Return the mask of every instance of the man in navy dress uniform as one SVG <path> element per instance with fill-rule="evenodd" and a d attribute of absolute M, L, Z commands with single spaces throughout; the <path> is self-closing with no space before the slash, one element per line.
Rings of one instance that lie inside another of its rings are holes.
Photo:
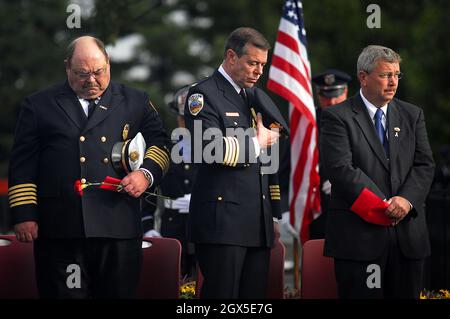
<path fill-rule="evenodd" d="M 129 298 L 134 296 L 140 276 L 142 255 L 141 247 L 142 229 L 139 206 L 139 198 L 148 188 L 158 185 L 169 164 L 168 140 L 159 116 L 145 93 L 110 81 L 110 67 L 109 58 L 102 42 L 95 38 L 85 36 L 74 40 L 69 46 L 65 63 L 67 81 L 31 95 L 24 100 L 17 125 L 10 163 L 9 176 L 9 199 L 16 237 L 23 242 L 34 242 L 34 248 L 38 289 L 41 297 L 60 298 Z M 103 181 L 107 175 L 121 180 L 122 192 L 110 191 L 91 186 L 83 190 L 83 197 L 74 191 L 74 182 L 79 179 L 83 184 Z M 118 164 L 111 154 L 116 143 L 121 142 Z M 131 146 L 137 140 L 141 141 L 141 151 Z M 142 141 L 147 146 L 142 149 Z"/>
<path fill-rule="evenodd" d="M 262 164 L 262 159 L 275 148 L 281 130 L 287 131 L 287 126 L 278 109 L 266 94 L 254 86 L 262 74 L 270 46 L 262 34 L 252 28 L 239 28 L 231 33 L 226 44 L 223 63 L 210 77 L 191 87 L 186 104 L 185 113 L 186 125 L 192 136 L 193 159 L 196 164 L 199 158 L 198 170 L 193 187 L 190 205 L 190 222 L 191 240 L 195 243 L 196 254 L 204 280 L 201 298 L 266 298 L 270 252 L 278 231 L 277 221 L 280 216 L 280 190 L 276 170 L 270 173 Z M 254 134 L 243 134 L 245 130 Z"/>

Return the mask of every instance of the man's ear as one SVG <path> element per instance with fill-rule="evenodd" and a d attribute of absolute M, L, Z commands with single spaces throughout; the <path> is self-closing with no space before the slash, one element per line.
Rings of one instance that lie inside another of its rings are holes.
<path fill-rule="evenodd" d="M 366 86 L 367 78 L 368 74 L 367 73 L 363 71 L 359 71 L 358 74 L 358 78 L 361 85 L 362 86 Z"/>
<path fill-rule="evenodd" d="M 236 62 L 237 55 L 232 49 L 228 49 L 226 53 L 226 57 L 229 62 L 233 64 L 234 64 L 235 60 Z"/>

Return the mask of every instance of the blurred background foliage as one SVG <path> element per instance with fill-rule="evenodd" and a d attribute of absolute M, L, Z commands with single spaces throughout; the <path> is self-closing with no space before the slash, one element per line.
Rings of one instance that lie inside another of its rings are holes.
<path fill-rule="evenodd" d="M 166 106 L 175 91 L 182 86 L 199 80 L 212 73 L 222 60 L 224 43 L 228 34 L 238 26 L 250 26 L 259 30 L 274 44 L 284 0 L 253 1 L 249 0 L 118 0 L 74 0 L 70 1 L 50 0 L 0 0 L 0 177 L 6 177 L 8 159 L 21 100 L 28 94 L 65 79 L 63 63 L 66 45 L 75 37 L 86 34 L 97 36 L 106 43 L 112 58 L 112 79 L 147 91 L 170 131 L 175 125 L 175 117 Z M 397 97 L 418 105 L 424 109 L 431 142 L 437 160 L 439 149 L 450 142 L 450 90 L 446 73 L 450 68 L 450 47 L 448 21 L 450 14 L 450 2 L 443 0 L 390 1 L 340 0 L 303 0 L 309 55 L 313 74 L 331 67 L 342 69 L 354 77 L 349 94 L 357 93 L 358 87 L 355 72 L 357 58 L 362 48 L 369 44 L 378 44 L 390 47 L 400 53 L 403 59 L 402 67 L 405 77 L 401 81 Z M 366 22 L 368 16 L 367 5 L 377 3 L 381 9 L 381 28 L 368 29 Z M 73 11 L 67 9 L 69 4 L 77 4 L 81 10 L 81 27 L 71 29 L 65 24 Z M 283 113 L 287 114 L 287 102 L 272 94 Z M 268 68 L 258 86 L 265 88 Z"/>

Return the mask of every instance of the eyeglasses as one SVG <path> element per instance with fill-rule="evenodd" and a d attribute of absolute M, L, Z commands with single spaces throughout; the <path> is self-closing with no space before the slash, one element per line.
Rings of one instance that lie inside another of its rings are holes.
<path fill-rule="evenodd" d="M 378 76 L 383 79 L 390 79 L 392 76 L 392 78 L 401 79 L 405 75 L 401 72 L 395 72 L 397 73 L 389 72 L 382 72 L 384 73 L 379 73 Z"/>
<path fill-rule="evenodd" d="M 105 73 L 106 69 L 106 67 L 104 67 L 102 68 L 92 72 L 73 71 L 76 76 L 81 79 L 85 80 L 90 79 L 91 75 L 92 76 L 95 78 L 97 78 L 101 76 Z"/>

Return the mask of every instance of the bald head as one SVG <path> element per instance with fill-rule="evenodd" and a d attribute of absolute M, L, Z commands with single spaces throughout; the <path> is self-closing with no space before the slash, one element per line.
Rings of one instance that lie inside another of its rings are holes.
<path fill-rule="evenodd" d="M 96 38 L 89 36 L 84 36 L 76 39 L 70 43 L 67 49 L 67 57 L 65 61 L 66 71 L 69 84 L 79 98 L 91 99 L 101 96 L 109 84 L 110 78 L 110 71 L 109 58 L 105 49 L 103 42 Z"/>
<path fill-rule="evenodd" d="M 73 40 L 67 47 L 67 53 L 66 60 L 70 62 L 75 54 L 82 56 L 88 54 L 92 55 L 92 54 L 96 53 L 98 54 L 99 52 L 104 56 L 106 60 L 109 60 L 109 57 L 106 51 L 104 43 L 100 40 L 94 37 L 90 36 L 83 36 Z"/>

